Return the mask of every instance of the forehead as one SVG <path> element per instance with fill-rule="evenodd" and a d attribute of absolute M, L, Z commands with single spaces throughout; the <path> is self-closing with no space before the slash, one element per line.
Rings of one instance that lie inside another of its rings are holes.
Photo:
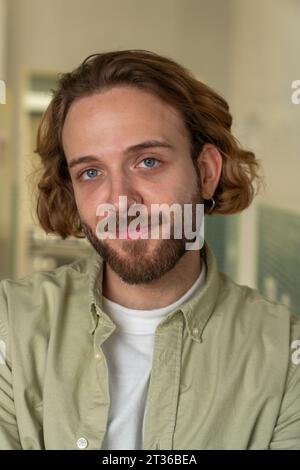
<path fill-rule="evenodd" d="M 63 129 L 63 143 L 66 154 L 73 153 L 74 147 L 85 147 L 89 145 L 93 146 L 101 144 L 101 146 L 114 149 L 120 149 L 141 139 L 156 138 L 164 138 L 171 141 L 176 145 L 186 145 L 188 140 L 188 133 L 180 113 L 172 106 L 150 92 L 131 87 L 120 86 L 102 92 L 78 99 L 71 105 L 66 117 Z"/>

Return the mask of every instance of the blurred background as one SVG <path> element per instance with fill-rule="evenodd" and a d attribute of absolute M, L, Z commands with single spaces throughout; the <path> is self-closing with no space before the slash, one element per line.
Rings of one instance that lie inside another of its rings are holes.
<path fill-rule="evenodd" d="M 300 0 L 22 0 L 0 0 L 0 79 L 6 83 L 6 103 L 0 105 L 0 278 L 20 278 L 38 270 L 52 269 L 86 255 L 92 250 L 85 240 L 71 239 L 64 240 L 44 234 L 34 221 L 34 212 L 28 176 L 31 171 L 39 165 L 38 156 L 34 154 L 37 126 L 51 97 L 50 90 L 55 87 L 58 73 L 69 71 L 77 66 L 84 58 L 92 53 L 134 48 L 150 50 L 170 57 L 187 67 L 201 80 L 216 89 L 229 103 L 234 120 L 233 132 L 243 146 L 254 151 L 263 164 L 266 186 L 249 209 L 236 216 L 207 216 L 205 223 L 205 235 L 215 251 L 221 271 L 227 272 L 234 281 L 256 288 L 270 299 L 287 304 L 295 314 L 300 314 L 300 210 L 299 206 L 300 186 L 300 106 L 292 102 L 292 82 L 300 79 Z"/>

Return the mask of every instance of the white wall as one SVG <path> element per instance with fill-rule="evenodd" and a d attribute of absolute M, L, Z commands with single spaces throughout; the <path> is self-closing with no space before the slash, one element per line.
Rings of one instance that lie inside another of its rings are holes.
<path fill-rule="evenodd" d="M 257 260 L 257 233 L 255 204 L 263 203 L 300 214 L 299 200 L 300 196 L 299 176 L 300 172 L 300 107 L 291 103 L 291 84 L 293 80 L 300 79 L 299 59 L 300 55 L 300 31 L 299 27 L 300 11 L 300 2 L 296 0 L 250 0 L 233 0 L 233 33 L 231 37 L 231 77 L 228 96 L 234 118 L 234 130 L 241 143 L 253 150 L 262 161 L 266 186 L 250 209 L 242 214 L 240 227 L 241 233 L 238 255 L 239 269 L 238 281 L 255 287 Z"/>
<path fill-rule="evenodd" d="M 9 157 L 7 152 L 9 124 L 9 104 L 4 104 L 1 102 L 0 107 L 0 230 L 0 278 L 8 272 L 9 258 L 8 252 L 10 232 L 10 220 L 8 208 L 10 203 L 10 192 L 6 182 L 9 180 Z M 6 49 L 7 45 L 6 40 L 6 15 L 7 11 L 6 6 L 6 0 L 0 0 L 0 80 L 6 81 Z M 5 93 L 5 97 L 1 96 L 1 101 L 4 97 L 7 101 L 7 93 Z"/>
<path fill-rule="evenodd" d="M 6 0 L 0 0 L 0 79 L 5 80 L 6 76 L 5 75 L 6 69 L 5 71 L 6 59 L 6 49 L 7 45 L 6 40 L 6 17 L 7 9 Z"/>
<path fill-rule="evenodd" d="M 77 0 L 9 0 L 9 72 L 10 80 L 17 79 L 22 68 L 38 68 L 60 70 L 67 70 L 75 66 L 87 55 L 94 52 L 113 49 L 144 48 L 167 54 L 189 66 L 221 88 L 226 79 L 226 65 L 228 57 L 227 45 L 230 30 L 229 23 L 231 16 L 230 2 L 225 2 L 218 0 L 151 0 Z"/>
<path fill-rule="evenodd" d="M 250 0 L 234 0 L 236 4 L 234 11 L 235 17 L 235 33 L 232 37 L 232 75 L 231 88 L 229 96 L 235 119 L 237 133 L 243 141 L 250 144 L 257 150 L 258 156 L 262 158 L 266 176 L 266 190 L 260 201 L 300 213 L 299 199 L 300 149 L 300 106 L 291 103 L 291 84 L 293 80 L 300 79 L 299 59 L 300 55 L 300 31 L 299 27 L 300 11 L 300 2 L 296 0 Z"/>

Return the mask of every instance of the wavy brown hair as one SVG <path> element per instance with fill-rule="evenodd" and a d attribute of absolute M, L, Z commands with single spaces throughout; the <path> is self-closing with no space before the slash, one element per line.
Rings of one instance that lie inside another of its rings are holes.
<path fill-rule="evenodd" d="M 215 204 L 213 214 L 233 214 L 241 211 L 249 206 L 256 192 L 256 184 L 260 181 L 258 161 L 253 152 L 242 149 L 231 132 L 232 119 L 227 102 L 211 88 L 194 77 L 190 71 L 169 58 L 144 50 L 123 50 L 90 55 L 73 72 L 59 74 L 58 87 L 54 90 L 52 99 L 42 118 L 38 129 L 35 153 L 39 154 L 42 162 L 36 195 L 36 213 L 41 226 L 46 232 L 59 234 L 63 238 L 74 236 L 80 238 L 84 237 L 76 204 L 72 184 L 62 143 L 62 130 L 67 113 L 72 103 L 81 97 L 88 96 L 119 85 L 131 86 L 150 91 L 177 110 L 181 115 L 190 136 L 191 158 L 197 170 L 197 156 L 205 143 L 212 143 L 219 151 L 222 157 L 222 170 L 220 179 L 214 195 Z"/>

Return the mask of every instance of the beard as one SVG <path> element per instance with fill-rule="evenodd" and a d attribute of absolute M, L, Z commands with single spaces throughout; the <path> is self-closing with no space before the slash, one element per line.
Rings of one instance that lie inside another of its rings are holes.
<path fill-rule="evenodd" d="M 186 238 L 184 234 L 179 238 L 174 238 L 174 223 L 170 229 L 170 239 L 157 239 L 153 248 L 149 249 L 149 239 L 126 240 L 114 241 L 112 242 L 98 238 L 90 226 L 81 218 L 81 224 L 82 230 L 90 243 L 95 250 L 118 276 L 126 283 L 131 285 L 146 284 L 158 279 L 171 270 L 186 253 L 186 242 L 191 243 L 195 240 L 196 236 L 191 240 Z M 195 210 L 196 204 L 202 203 L 199 188 L 188 203 L 193 204 L 192 211 L 192 230 L 196 231 L 196 219 Z M 123 256 L 119 247 L 113 245 L 116 243 L 122 243 L 122 251 L 127 253 Z"/>

